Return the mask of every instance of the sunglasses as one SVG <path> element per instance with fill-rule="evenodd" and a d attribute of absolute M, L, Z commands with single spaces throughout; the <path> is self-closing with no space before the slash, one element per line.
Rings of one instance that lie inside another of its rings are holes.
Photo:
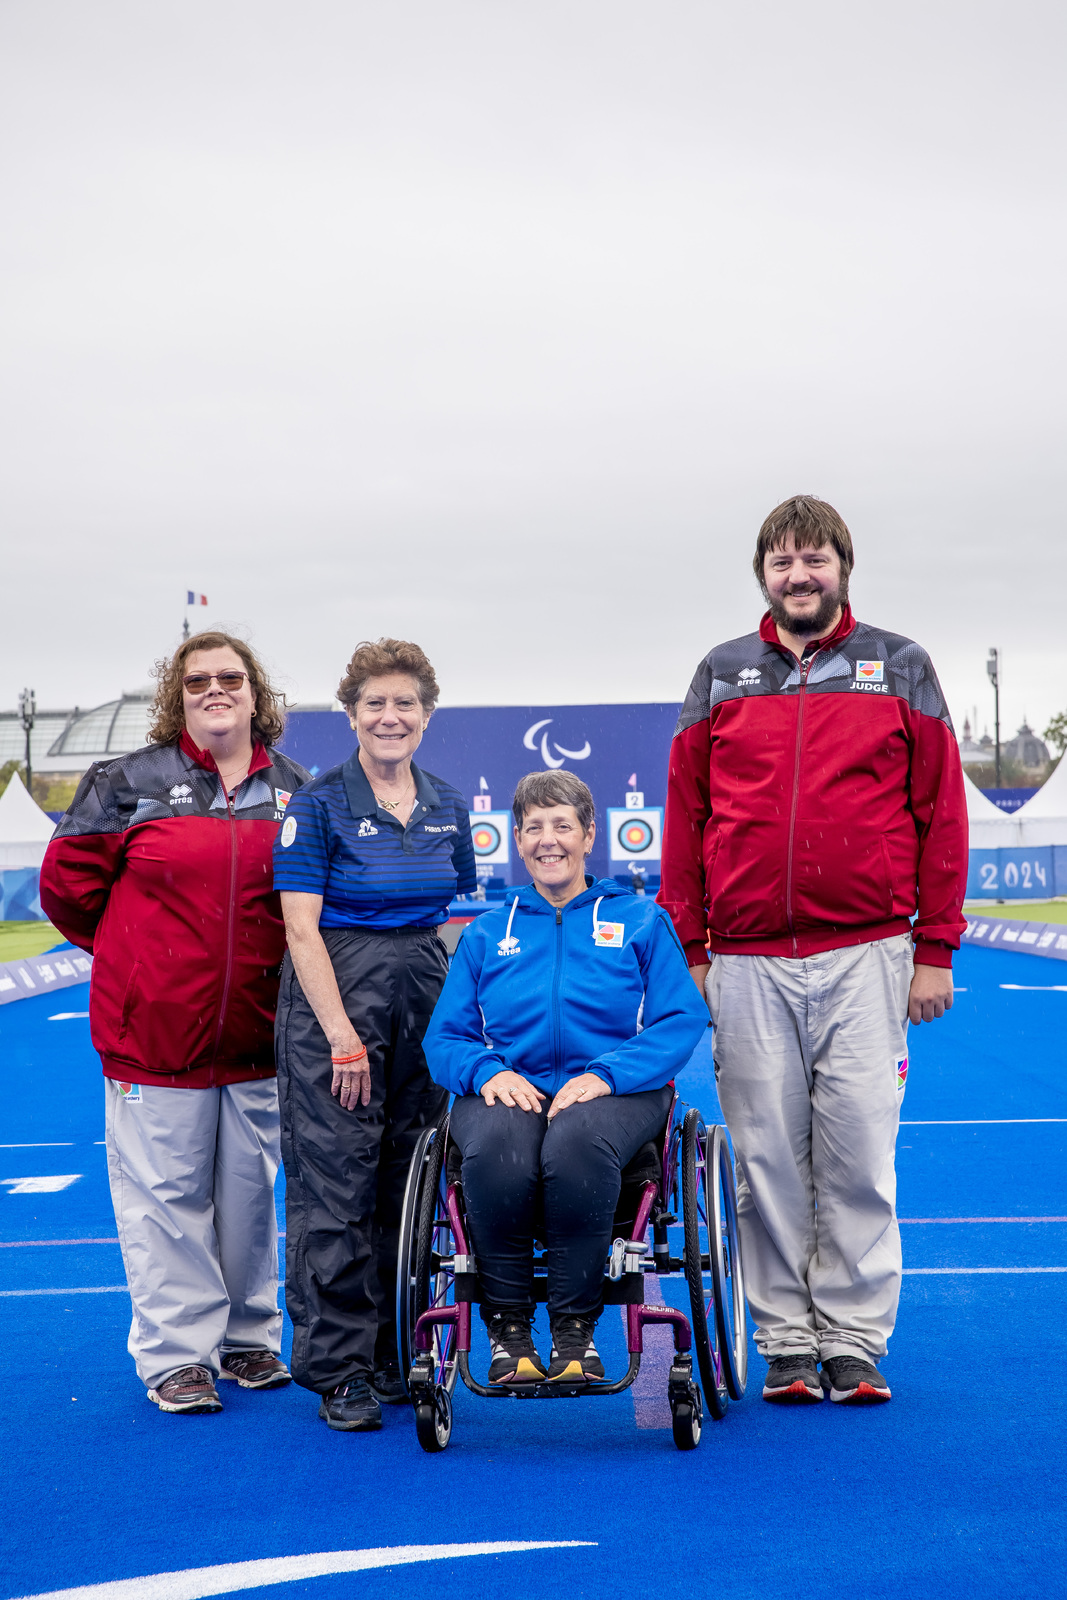
<path fill-rule="evenodd" d="M 213 681 L 218 683 L 220 689 L 226 692 L 237 693 L 248 676 L 245 672 L 233 669 L 216 674 L 192 673 L 184 677 L 182 681 L 187 691 L 193 695 L 201 694 L 209 689 Z"/>

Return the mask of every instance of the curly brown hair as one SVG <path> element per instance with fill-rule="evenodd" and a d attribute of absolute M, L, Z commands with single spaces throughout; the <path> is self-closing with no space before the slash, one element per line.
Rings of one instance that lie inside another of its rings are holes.
<path fill-rule="evenodd" d="M 160 745 L 177 744 L 184 730 L 183 678 L 189 658 L 196 652 L 225 648 L 232 649 L 244 663 L 255 704 L 251 727 L 252 738 L 267 747 L 276 744 L 284 732 L 286 697 L 272 687 L 262 665 L 248 644 L 240 638 L 218 631 L 207 631 L 193 635 L 182 643 L 171 658 L 162 658 L 155 663 L 154 675 L 158 681 L 153 709 L 154 719 L 148 733 L 149 741 Z"/>
<path fill-rule="evenodd" d="M 370 678 L 393 673 L 404 673 L 414 678 L 423 712 L 431 715 L 441 694 L 432 666 L 423 650 L 413 642 L 384 637 L 374 641 L 363 641 L 358 644 L 347 666 L 345 674 L 337 690 L 337 699 L 349 710 L 357 704 L 364 685 Z"/>

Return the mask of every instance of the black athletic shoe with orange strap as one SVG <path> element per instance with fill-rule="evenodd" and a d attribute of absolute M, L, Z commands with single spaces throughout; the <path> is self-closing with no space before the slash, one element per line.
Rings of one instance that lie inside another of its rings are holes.
<path fill-rule="evenodd" d="M 823 1389 L 814 1355 L 798 1353 L 785 1355 L 771 1359 L 762 1394 L 763 1399 L 772 1403 L 791 1405 L 803 1405 L 819 1403 L 823 1400 Z"/>
<path fill-rule="evenodd" d="M 828 1379 L 830 1398 L 833 1403 L 852 1405 L 867 1405 L 884 1403 L 891 1399 L 891 1392 L 886 1380 L 873 1363 L 858 1357 L 840 1356 L 825 1360 L 822 1364 L 823 1379 Z"/>

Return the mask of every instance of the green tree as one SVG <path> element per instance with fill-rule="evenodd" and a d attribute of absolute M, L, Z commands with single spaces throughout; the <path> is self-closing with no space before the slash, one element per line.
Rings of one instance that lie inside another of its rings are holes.
<path fill-rule="evenodd" d="M 25 775 L 22 763 L 14 759 L 0 765 L 0 795 L 5 791 L 12 776 L 16 771 L 24 779 Z"/>
<path fill-rule="evenodd" d="M 1055 746 L 1061 756 L 1067 748 L 1067 710 L 1057 713 L 1050 721 L 1043 733 L 1044 739 L 1050 744 Z"/>

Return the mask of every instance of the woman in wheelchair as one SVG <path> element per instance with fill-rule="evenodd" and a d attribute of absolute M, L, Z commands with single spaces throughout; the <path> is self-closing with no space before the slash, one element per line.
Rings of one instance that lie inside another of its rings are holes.
<path fill-rule="evenodd" d="M 598 1382 L 605 1374 L 592 1337 L 602 1306 L 604 1271 L 623 1168 L 646 1142 L 659 1136 L 671 1109 L 674 1077 L 685 1066 L 709 1021 L 668 916 L 654 903 L 609 880 L 591 880 L 584 869 L 595 838 L 594 805 L 588 786 L 567 771 L 532 773 L 520 781 L 513 802 L 516 846 L 533 882 L 467 927 L 423 1043 L 431 1076 L 455 1095 L 449 1130 L 461 1153 L 463 1190 L 491 1346 L 490 1384 Z M 552 1348 L 547 1372 L 532 1338 L 534 1233 L 547 1247 L 548 1307 Z"/>

